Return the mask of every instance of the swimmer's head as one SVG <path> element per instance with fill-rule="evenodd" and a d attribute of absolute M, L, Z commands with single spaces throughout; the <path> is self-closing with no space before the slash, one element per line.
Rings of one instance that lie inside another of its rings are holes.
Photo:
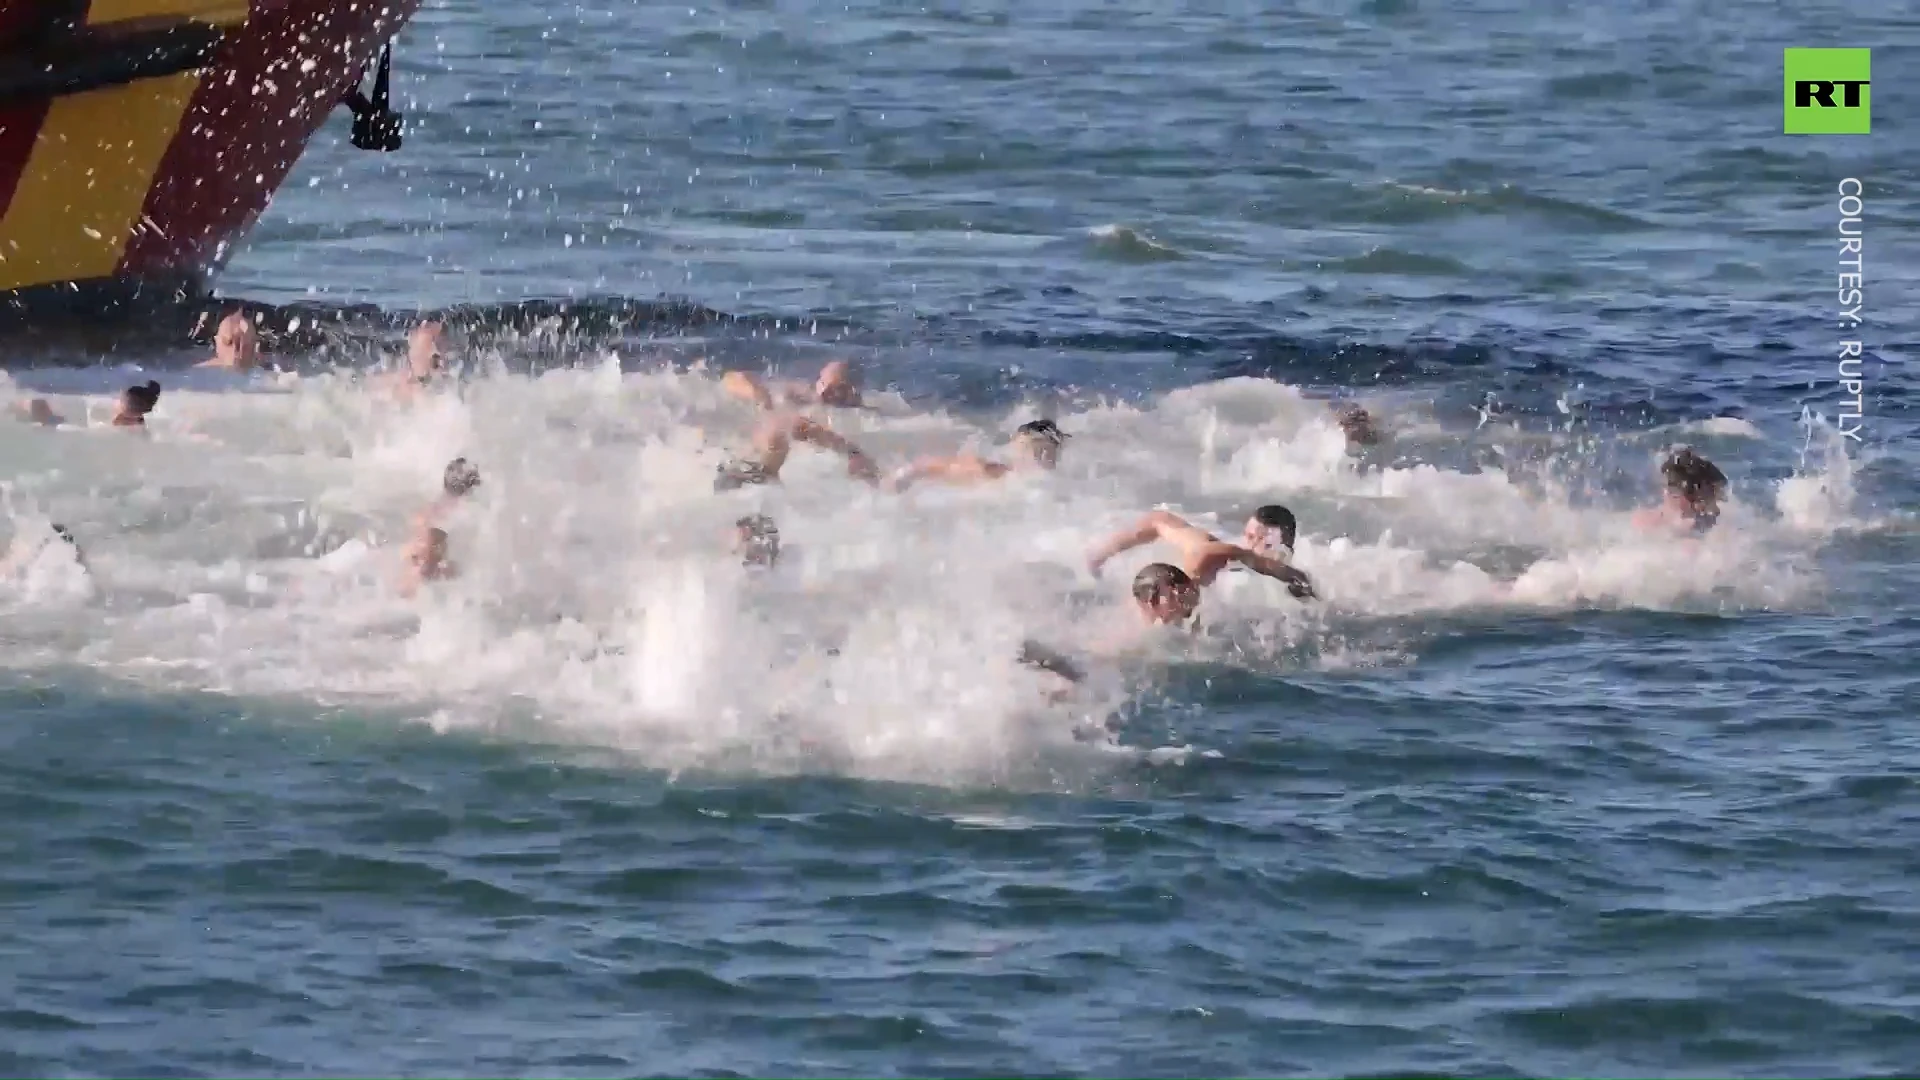
<path fill-rule="evenodd" d="M 1351 445 L 1368 446 L 1378 444 L 1380 437 L 1372 415 L 1366 409 L 1357 405 L 1349 404 L 1339 410 L 1337 422 Z"/>
<path fill-rule="evenodd" d="M 425 580 L 446 576 L 450 568 L 447 562 L 449 547 L 449 536 L 444 530 L 437 528 L 427 528 L 420 533 L 409 547 L 406 556 L 408 562 Z"/>
<path fill-rule="evenodd" d="M 481 484 L 481 477 L 479 469 L 462 456 L 452 460 L 446 467 L 443 474 L 443 489 L 447 495 L 456 498 L 466 496 Z"/>
<path fill-rule="evenodd" d="M 60 422 L 60 418 L 53 412 L 48 402 L 41 398 L 34 398 L 28 404 L 26 410 L 26 417 L 32 423 L 51 426 Z"/>
<path fill-rule="evenodd" d="M 823 367 L 814 385 L 815 398 L 820 404 L 841 407 L 855 407 L 861 404 L 861 394 L 857 374 L 849 362 L 835 359 Z"/>
<path fill-rule="evenodd" d="M 1668 499 L 1679 504 L 1679 510 L 1696 519 L 1716 518 L 1727 487 L 1727 478 L 1718 467 L 1689 447 L 1679 447 L 1668 456 L 1661 466 Z"/>
<path fill-rule="evenodd" d="M 1056 467 L 1061 447 L 1069 437 L 1052 419 L 1040 419 L 1023 424 L 1016 431 L 1013 442 L 1026 452 L 1034 463 L 1043 468 L 1050 469 Z"/>
<path fill-rule="evenodd" d="M 411 373 L 417 378 L 429 378 L 444 369 L 444 343 L 443 324 L 437 320 L 427 320 L 413 327 L 408 336 L 408 363 Z"/>
<path fill-rule="evenodd" d="M 728 492 L 742 487 L 770 483 L 775 478 L 759 463 L 742 459 L 724 462 L 718 468 L 714 483 L 714 492 Z"/>
<path fill-rule="evenodd" d="M 159 382 L 151 380 L 144 384 L 127 387 L 122 393 L 120 399 L 120 410 L 123 415 L 130 418 L 143 418 L 155 408 L 161 393 L 161 386 Z"/>
<path fill-rule="evenodd" d="M 1191 618 L 1199 605 L 1200 592 L 1193 580 L 1180 568 L 1164 563 L 1155 563 L 1143 568 L 1132 581 L 1131 593 L 1141 613 L 1151 621 L 1169 624 L 1181 623 Z"/>
<path fill-rule="evenodd" d="M 224 316 L 217 327 L 215 335 L 215 359 L 224 366 L 246 371 L 258 363 L 258 334 L 253 322 L 243 312 L 235 311 Z"/>
<path fill-rule="evenodd" d="M 1278 505 L 1267 505 L 1257 509 L 1245 524 L 1242 537 L 1243 546 L 1255 552 L 1281 558 L 1289 557 L 1297 539 L 1297 525 L 1295 517 L 1288 508 Z"/>
<path fill-rule="evenodd" d="M 780 535 L 776 523 L 767 515 L 755 514 L 739 518 L 735 524 L 735 549 L 747 566 L 771 567 L 777 562 L 780 554 Z"/>

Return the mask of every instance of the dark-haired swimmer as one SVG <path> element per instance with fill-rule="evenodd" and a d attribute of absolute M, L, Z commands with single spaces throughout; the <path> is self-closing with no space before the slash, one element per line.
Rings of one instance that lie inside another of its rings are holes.
<path fill-rule="evenodd" d="M 391 398 L 403 403 L 413 402 L 422 393 L 431 388 L 446 374 L 444 325 L 438 320 L 426 320 L 413 327 L 408 334 L 408 351 L 405 369 L 385 375 L 378 383 Z"/>
<path fill-rule="evenodd" d="M 479 469 L 464 457 L 457 457 L 448 463 L 443 472 L 442 494 L 436 498 L 415 517 L 416 527 L 427 527 L 439 524 L 468 496 L 481 485 L 481 475 Z"/>
<path fill-rule="evenodd" d="M 1107 561 L 1121 553 L 1157 540 L 1172 544 L 1181 550 L 1184 575 L 1197 587 L 1209 586 L 1221 570 L 1234 563 L 1285 583 L 1291 596 L 1305 600 L 1316 596 L 1310 577 L 1287 563 L 1298 531 L 1294 515 L 1285 507 L 1269 505 L 1259 508 L 1247 521 L 1240 544 L 1228 543 L 1168 512 L 1155 510 L 1131 528 L 1114 534 L 1089 556 L 1089 568 L 1096 576 Z"/>
<path fill-rule="evenodd" d="M 1661 466 L 1664 483 L 1663 497 L 1660 506 L 1643 509 L 1634 515 L 1634 523 L 1642 529 L 1667 529 L 1702 536 L 1716 524 L 1727 487 L 1727 477 L 1716 465 L 1689 447 L 1681 447 L 1670 453 Z"/>
<path fill-rule="evenodd" d="M 1149 623 L 1164 625 L 1189 625 L 1197 613 L 1201 597 L 1201 588 L 1192 577 L 1179 567 L 1164 563 L 1154 563 L 1145 567 L 1137 573 L 1131 585 L 1131 595 L 1141 616 Z"/>
<path fill-rule="evenodd" d="M 1381 435 L 1373 417 L 1368 410 L 1358 405 L 1349 403 L 1340 407 L 1336 415 L 1336 421 L 1347 439 L 1350 450 L 1356 451 L 1378 445 L 1381 440 Z"/>
<path fill-rule="evenodd" d="M 757 425 L 753 436 L 754 452 L 748 456 L 733 459 L 720 465 L 714 484 L 715 491 L 729 491 L 742 487 L 777 482 L 795 441 L 802 442 L 840 454 L 846 459 L 848 475 L 869 483 L 877 482 L 877 471 L 871 459 L 856 446 L 824 425 L 794 413 L 779 411 L 768 415 Z"/>
<path fill-rule="evenodd" d="M 112 426 L 144 429 L 146 417 L 157 405 L 161 392 L 161 384 L 150 379 L 147 383 L 126 388 L 120 396 L 115 413 L 111 421 Z"/>
<path fill-rule="evenodd" d="M 1056 467 L 1061 449 L 1069 437 L 1052 419 L 1041 419 L 1020 425 L 1009 444 L 1016 451 L 1010 462 L 993 461 L 971 453 L 942 457 L 924 458 L 895 472 L 888 480 L 888 488 L 900 492 L 920 480 L 933 480 L 956 485 L 965 485 L 997 480 L 1017 471 L 1050 471 Z"/>

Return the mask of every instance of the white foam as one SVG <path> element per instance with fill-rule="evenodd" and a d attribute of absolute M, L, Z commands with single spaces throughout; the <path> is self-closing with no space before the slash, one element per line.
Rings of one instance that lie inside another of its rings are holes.
<path fill-rule="evenodd" d="M 1635 533 L 1619 511 L 1575 507 L 1561 492 L 1527 488 L 1495 470 L 1470 475 L 1427 466 L 1357 472 L 1325 406 L 1267 381 L 1237 380 L 1176 392 L 1144 409 L 1109 405 L 1059 419 L 1075 434 L 1057 473 L 971 489 L 925 485 L 898 497 L 850 483 L 839 460 L 797 447 L 781 486 L 714 495 L 713 466 L 743 443 L 752 418 L 700 374 L 620 374 L 613 360 L 531 378 L 494 373 L 410 407 L 387 402 L 348 378 L 307 377 L 259 394 L 168 390 L 145 438 L 107 430 L 79 440 L 21 424 L 0 424 L 12 521 L 62 521 L 76 532 L 92 568 L 86 595 L 29 577 L 0 583 L 0 617 L 13 620 L 0 663 L 27 670 L 80 661 L 110 676 L 159 686 L 406 709 L 444 730 L 536 723 L 546 735 L 618 748 L 659 767 L 818 768 L 939 783 L 1001 780 L 1126 704 L 1151 673 L 1100 669 L 1081 698 L 1050 705 L 1050 681 L 1012 659 L 1027 636 L 1073 653 L 1126 611 L 1126 581 L 1162 550 L 1128 552 L 1096 584 L 1083 572 L 1084 553 L 1108 531 L 1163 503 L 1234 536 L 1253 505 L 1285 501 L 1301 521 L 1294 562 L 1314 576 L 1326 603 L 1305 608 L 1274 582 L 1233 574 L 1209 593 L 1205 621 L 1228 630 L 1231 648 L 1153 638 L 1148 652 L 1193 649 L 1214 661 L 1282 671 L 1308 642 L 1310 662 L 1341 671 L 1399 661 L 1393 633 L 1367 644 L 1365 622 L 1466 609 L 1631 606 L 1688 610 L 1790 605 L 1815 586 L 1770 522 L 1736 508 L 1705 542 L 1684 545 Z M 447 526 L 463 576 L 408 602 L 394 594 L 395 541 L 455 455 L 480 465 L 484 484 Z M 1003 442 L 1022 412 L 972 424 L 938 412 L 896 417 L 885 412 L 838 415 L 833 421 L 887 467 L 929 450 Z M 723 550 L 733 519 L 753 511 L 773 514 L 789 554 L 775 574 L 749 578 Z M 1490 549 L 1530 544 L 1542 556 L 1515 581 L 1479 566 Z M 103 407 L 107 388 L 61 404 Z"/>

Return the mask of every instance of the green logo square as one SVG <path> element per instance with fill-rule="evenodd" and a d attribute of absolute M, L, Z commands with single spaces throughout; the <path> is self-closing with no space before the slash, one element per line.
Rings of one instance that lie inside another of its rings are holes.
<path fill-rule="evenodd" d="M 1788 134 L 1868 134 L 1870 130 L 1870 50 L 1865 48 L 1789 48 L 1784 51 L 1785 97 L 1784 133 Z"/>

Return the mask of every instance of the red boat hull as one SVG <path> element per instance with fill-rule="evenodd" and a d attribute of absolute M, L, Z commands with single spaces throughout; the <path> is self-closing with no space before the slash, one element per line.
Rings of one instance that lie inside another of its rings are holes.
<path fill-rule="evenodd" d="M 420 0 L 0 0 L 0 304 L 36 310 L 48 299 L 73 308 L 136 298 L 190 298 L 199 293 L 268 203 L 310 140 L 381 47 L 413 14 Z"/>

